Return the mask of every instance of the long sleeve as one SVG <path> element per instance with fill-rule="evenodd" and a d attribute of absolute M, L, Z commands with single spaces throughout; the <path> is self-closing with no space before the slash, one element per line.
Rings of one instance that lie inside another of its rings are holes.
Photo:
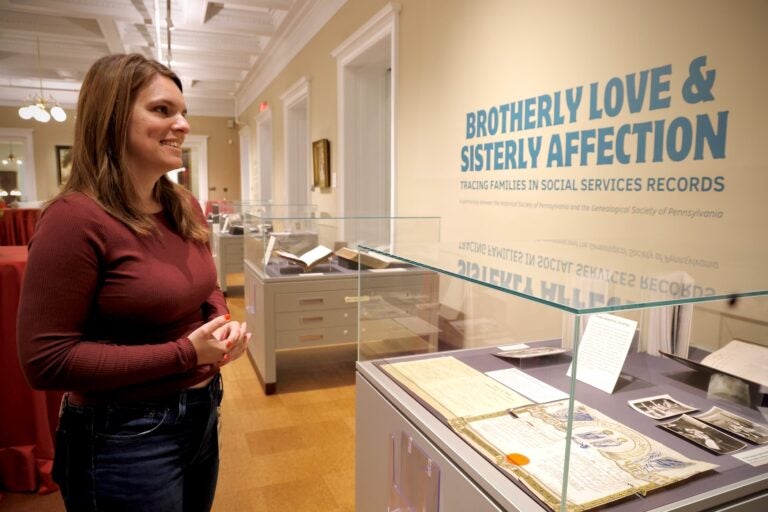
<path fill-rule="evenodd" d="M 212 265 L 199 264 L 199 250 L 167 235 L 157 240 L 141 240 L 124 225 L 104 212 L 87 197 L 58 200 L 44 212 L 31 243 L 18 314 L 18 346 L 21 363 L 29 382 L 36 388 L 99 392 L 172 380 L 180 387 L 202 379 L 213 370 L 210 366 L 198 367 L 194 348 L 186 335 L 204 322 L 203 312 L 210 297 L 216 295 L 215 274 L 211 277 Z"/>

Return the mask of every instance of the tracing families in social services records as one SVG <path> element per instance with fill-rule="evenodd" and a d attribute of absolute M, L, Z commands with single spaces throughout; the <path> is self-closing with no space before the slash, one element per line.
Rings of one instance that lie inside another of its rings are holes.
<path fill-rule="evenodd" d="M 713 90 L 717 71 L 705 68 L 708 57 L 702 56 L 691 60 L 687 75 L 680 85 L 674 88 L 672 64 L 610 78 L 605 84 L 597 82 L 508 102 L 466 113 L 465 137 L 468 142 L 460 148 L 461 172 L 581 166 L 593 165 L 638 164 L 657 162 L 725 158 L 729 110 L 704 112 L 693 115 L 649 116 L 649 112 L 660 113 L 680 100 L 690 105 L 715 101 Z M 550 130 L 547 135 L 537 135 L 534 131 L 578 123 L 594 123 L 594 127 L 565 131 Z M 640 116 L 644 112 L 649 119 L 611 124 L 605 122 L 622 115 Z"/>

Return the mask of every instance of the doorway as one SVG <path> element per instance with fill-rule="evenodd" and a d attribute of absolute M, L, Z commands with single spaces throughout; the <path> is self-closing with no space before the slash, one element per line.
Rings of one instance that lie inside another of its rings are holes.
<path fill-rule="evenodd" d="M 0 167 L 3 176 L 1 189 L 9 195 L 2 197 L 7 204 L 14 200 L 26 202 L 38 202 L 35 172 L 33 136 L 33 129 L 0 128 L 0 159 L 8 163 L 1 163 Z M 11 192 L 16 192 L 21 195 L 11 195 Z"/>
<path fill-rule="evenodd" d="M 339 145 L 339 176 L 341 203 L 341 215 L 345 217 L 392 217 L 395 211 L 395 202 L 394 115 L 396 72 L 397 17 L 399 8 L 394 4 L 389 4 L 333 52 L 337 65 L 340 140 Z M 354 242 L 365 242 L 371 245 L 388 245 L 393 236 L 393 225 L 383 222 L 349 222 L 345 228 L 345 239 Z"/>
<path fill-rule="evenodd" d="M 254 187 L 257 192 L 257 201 L 261 204 L 270 203 L 272 200 L 272 162 L 273 158 L 272 133 L 272 118 L 270 109 L 266 109 L 260 112 L 256 119 L 256 154 L 257 162 Z"/>
<path fill-rule="evenodd" d="M 286 193 L 285 198 L 286 204 L 301 205 L 309 204 L 310 177 L 309 157 L 310 153 L 309 128 L 309 89 L 307 80 L 302 78 L 285 92 L 280 98 L 284 107 L 284 156 L 286 181 L 285 186 Z"/>
<path fill-rule="evenodd" d="M 249 203 L 256 195 L 255 183 L 252 179 L 250 145 L 250 130 L 248 126 L 244 126 L 238 133 L 239 138 L 240 156 L 241 197 L 242 203 Z"/>

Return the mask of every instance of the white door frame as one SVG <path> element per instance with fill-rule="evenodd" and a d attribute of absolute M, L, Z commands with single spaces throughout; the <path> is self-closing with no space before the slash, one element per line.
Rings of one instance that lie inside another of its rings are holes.
<path fill-rule="evenodd" d="M 19 128 L 0 128 L 0 138 L 9 140 L 14 142 L 18 141 L 24 144 L 24 151 L 22 168 L 22 172 L 19 172 L 19 190 L 21 190 L 26 201 L 37 201 L 36 176 L 36 170 L 34 158 L 34 146 L 33 129 Z M 4 150 L 0 147 L 0 151 Z"/>
<path fill-rule="evenodd" d="M 272 137 L 272 116 L 270 108 L 266 108 L 255 117 L 256 127 L 256 172 L 258 175 L 258 195 L 257 199 L 259 203 L 268 203 L 272 201 L 272 168 L 273 164 L 272 159 L 273 150 Z"/>
<path fill-rule="evenodd" d="M 388 40 L 389 74 L 390 85 L 388 101 L 389 105 L 380 105 L 388 110 L 389 122 L 389 152 L 388 156 L 390 177 L 389 214 L 393 215 L 396 210 L 396 169 L 395 146 L 396 137 L 395 110 L 396 103 L 398 24 L 400 5 L 390 2 L 333 51 L 331 55 L 337 60 L 337 76 L 338 110 L 337 121 L 339 129 L 337 158 L 338 174 L 337 180 L 340 198 L 340 216 L 348 215 L 345 194 L 345 172 L 353 167 L 360 170 L 365 168 L 353 159 L 345 145 L 347 140 L 352 137 L 354 128 L 348 126 L 347 119 L 355 105 L 347 105 L 347 97 L 353 91 L 347 91 L 346 87 L 356 87 L 354 83 L 348 81 L 356 60 L 363 58 L 368 51 Z M 390 232 L 390 241 L 395 233 Z M 395 229 L 393 222 L 391 230 Z"/>
<path fill-rule="evenodd" d="M 197 170 L 196 174 L 197 186 L 197 197 L 200 203 L 204 206 L 208 200 L 208 135 L 187 135 L 183 146 L 193 150 L 191 156 L 193 169 Z"/>
<path fill-rule="evenodd" d="M 311 148 L 310 137 L 309 108 L 309 83 L 306 77 L 301 77 L 279 97 L 283 105 L 284 120 L 283 125 L 283 139 L 285 179 L 285 204 L 309 204 L 310 174 L 310 152 Z"/>
<path fill-rule="evenodd" d="M 251 174 L 250 134 L 250 126 L 244 126 L 238 131 L 240 151 L 240 167 L 241 189 L 241 199 L 243 203 L 251 201 L 253 196 Z"/>

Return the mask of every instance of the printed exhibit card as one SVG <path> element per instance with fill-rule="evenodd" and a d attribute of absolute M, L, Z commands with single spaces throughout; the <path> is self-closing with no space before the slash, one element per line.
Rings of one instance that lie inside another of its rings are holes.
<path fill-rule="evenodd" d="M 610 314 L 597 314 L 591 316 L 578 347 L 578 354 L 576 379 L 608 393 L 612 393 L 618 380 L 635 333 L 637 322 Z M 572 364 L 567 373 L 570 378 L 572 372 Z"/>
<path fill-rule="evenodd" d="M 383 365 L 382 369 L 428 403 L 449 420 L 459 417 L 475 416 L 504 411 L 510 408 L 531 404 L 529 400 L 498 382 L 455 358 L 447 356 Z"/>

